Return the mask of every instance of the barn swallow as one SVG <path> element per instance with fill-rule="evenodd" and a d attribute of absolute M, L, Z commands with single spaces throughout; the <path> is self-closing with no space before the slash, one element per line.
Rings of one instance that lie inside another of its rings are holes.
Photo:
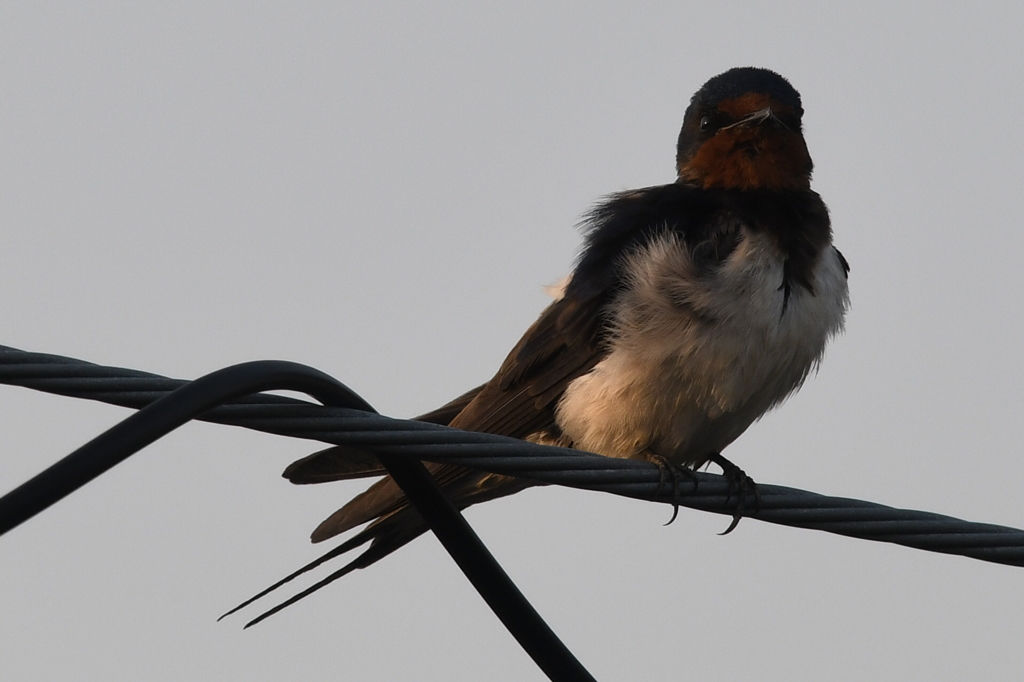
<path fill-rule="evenodd" d="M 848 264 L 833 244 L 828 208 L 810 187 L 812 164 L 802 132 L 802 98 L 784 77 L 765 68 L 734 68 L 712 78 L 691 98 L 677 142 L 675 183 L 612 194 L 584 217 L 585 243 L 574 270 L 553 301 L 518 342 L 492 379 L 419 420 L 588 451 L 611 457 L 642 459 L 688 471 L 721 459 L 720 452 L 766 412 L 797 390 L 822 358 L 827 341 L 842 329 L 848 304 Z M 333 575 L 282 605 L 290 603 L 354 569 L 366 567 L 423 533 L 428 527 L 389 477 L 385 477 L 321 523 L 311 536 L 317 543 L 369 522 L 369 526 L 337 548 L 256 597 L 332 557 L 369 542 L 367 551 Z M 427 466 L 458 508 L 518 492 L 534 482 L 447 465 L 431 464 Z M 373 456 L 333 447 L 292 463 L 283 475 L 294 483 L 312 483 L 385 474 Z"/>

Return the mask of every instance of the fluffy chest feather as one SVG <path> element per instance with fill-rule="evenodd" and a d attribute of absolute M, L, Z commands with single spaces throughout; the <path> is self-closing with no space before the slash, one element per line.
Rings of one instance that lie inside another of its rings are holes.
<path fill-rule="evenodd" d="M 571 383 L 556 408 L 556 420 L 562 432 L 580 448 L 611 456 L 636 457 L 648 451 L 681 464 L 698 464 L 730 443 L 761 415 L 796 390 L 821 359 L 827 340 L 841 329 L 848 302 L 846 274 L 837 252 L 829 244 L 812 269 L 813 292 L 795 286 L 787 296 L 783 286 L 785 257 L 771 235 L 741 228 L 738 243 L 729 256 L 712 268 L 696 262 L 690 250 L 671 234 L 656 238 L 626 262 L 626 286 L 611 304 L 613 332 L 608 355 L 589 372 Z"/>

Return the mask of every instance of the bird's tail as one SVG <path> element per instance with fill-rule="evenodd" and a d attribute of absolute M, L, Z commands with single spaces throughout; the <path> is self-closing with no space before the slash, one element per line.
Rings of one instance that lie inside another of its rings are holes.
<path fill-rule="evenodd" d="M 321 542 L 368 522 L 368 526 L 348 540 L 225 613 L 220 618 L 230 615 L 322 564 L 367 543 L 369 547 L 355 559 L 320 581 L 291 597 L 247 623 L 245 627 L 249 627 L 313 593 L 356 569 L 367 567 L 403 546 L 428 530 L 426 522 L 410 504 L 401 489 L 389 476 L 385 476 L 322 522 L 314 531 L 311 538 L 314 542 Z M 383 474 L 384 470 L 377 459 L 370 453 L 340 446 L 318 452 L 298 460 L 285 469 L 284 476 L 294 483 L 303 484 L 368 477 Z M 427 468 L 457 507 L 463 509 L 474 504 L 517 492 L 534 484 L 523 479 L 480 472 L 453 465 L 427 464 Z"/>
<path fill-rule="evenodd" d="M 427 530 L 426 525 L 413 508 L 406 507 L 388 518 L 371 525 L 355 536 L 261 591 L 220 616 L 220 620 L 242 609 L 311 570 L 370 541 L 370 547 L 352 561 L 321 580 L 273 607 L 246 623 L 246 629 L 319 590 L 338 579 L 357 569 L 369 566 L 407 543 Z"/>

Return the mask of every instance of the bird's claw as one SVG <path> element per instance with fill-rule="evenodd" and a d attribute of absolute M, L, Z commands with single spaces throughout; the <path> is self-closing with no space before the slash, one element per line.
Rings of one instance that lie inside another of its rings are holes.
<path fill-rule="evenodd" d="M 737 526 L 745 511 L 745 503 L 748 496 L 754 495 L 754 512 L 760 511 L 760 494 L 756 482 L 751 478 L 739 467 L 718 453 L 713 453 L 708 460 L 721 468 L 728 483 L 727 504 L 735 493 L 737 501 L 733 517 L 727 529 L 720 535 L 726 535 L 732 532 Z"/>
<path fill-rule="evenodd" d="M 647 451 L 642 454 L 645 459 L 659 467 L 659 483 L 657 491 L 659 495 L 670 478 L 672 482 L 672 498 L 673 510 L 670 520 L 663 525 L 670 525 L 676 520 L 679 511 L 680 479 L 685 478 L 692 482 L 695 490 L 697 486 L 697 479 L 693 471 L 686 467 L 676 465 L 663 456 Z"/>

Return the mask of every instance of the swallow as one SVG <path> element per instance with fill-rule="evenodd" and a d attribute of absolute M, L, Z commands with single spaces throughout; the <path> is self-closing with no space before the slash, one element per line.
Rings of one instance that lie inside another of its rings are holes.
<path fill-rule="evenodd" d="M 784 77 L 766 68 L 733 68 L 710 79 L 691 97 L 676 144 L 676 182 L 610 195 L 583 218 L 585 242 L 574 269 L 545 310 L 514 347 L 491 380 L 418 419 L 465 430 L 492 433 L 614 457 L 640 459 L 689 471 L 711 462 L 729 465 L 719 454 L 759 418 L 798 389 L 822 359 L 827 341 L 842 330 L 848 305 L 848 264 L 834 245 L 827 206 L 810 185 L 813 165 L 802 132 L 802 98 Z M 318 543 L 369 522 L 368 526 L 335 549 L 236 608 L 244 606 L 312 567 L 369 542 L 369 547 L 348 565 L 257 619 L 253 623 L 355 569 L 367 567 L 428 530 L 393 480 L 386 476 L 321 523 L 311 536 Z M 535 486 L 535 482 L 448 465 L 430 464 L 428 468 L 459 509 Z M 337 446 L 295 461 L 283 475 L 297 485 L 386 474 L 372 455 Z"/>

